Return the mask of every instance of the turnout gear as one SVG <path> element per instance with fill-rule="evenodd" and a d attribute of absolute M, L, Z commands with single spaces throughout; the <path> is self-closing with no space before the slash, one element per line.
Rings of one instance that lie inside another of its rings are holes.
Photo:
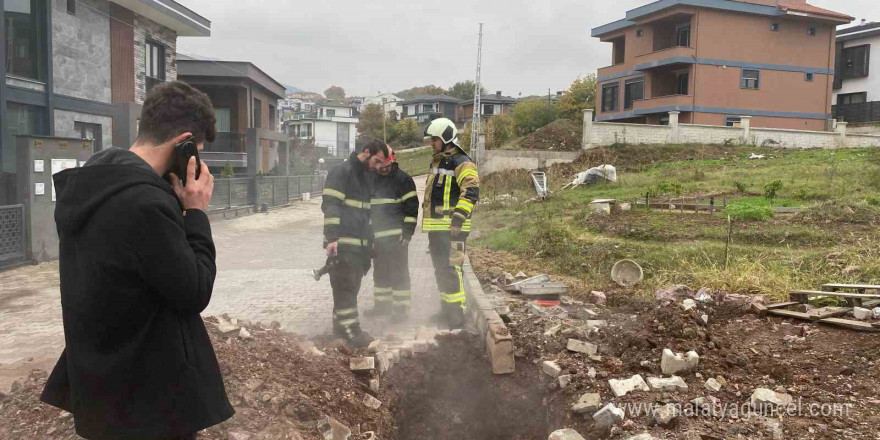
<path fill-rule="evenodd" d="M 357 297 L 362 279 L 370 269 L 370 254 L 373 236 L 370 226 L 370 199 L 371 189 L 365 166 L 358 158 L 357 153 L 353 153 L 347 161 L 330 170 L 326 180 L 323 195 L 322 210 L 324 214 L 324 240 L 325 248 L 330 243 L 338 243 L 338 256 L 329 271 L 334 301 L 333 326 L 335 336 L 344 338 L 355 347 L 361 347 L 370 338 L 361 330 L 357 304 Z"/>
<path fill-rule="evenodd" d="M 373 196 L 371 200 L 371 212 L 372 224 L 375 240 L 374 248 L 375 254 L 374 282 L 375 288 L 375 306 L 374 313 L 405 315 L 411 304 L 412 295 L 408 262 L 408 245 L 415 231 L 417 223 L 419 204 L 415 183 L 409 175 L 400 169 L 396 163 L 390 163 L 391 170 L 386 176 L 375 176 Z"/>
<path fill-rule="evenodd" d="M 441 139 L 444 145 L 454 144 L 454 145 L 458 146 L 458 132 L 454 123 L 450 120 L 446 118 L 439 118 L 432 121 L 426 128 L 424 136 L 427 137 L 437 137 Z"/>
<path fill-rule="evenodd" d="M 464 322 L 465 296 L 462 272 L 462 265 L 465 257 L 467 236 L 471 230 L 471 217 L 479 198 L 479 177 L 477 167 L 468 155 L 454 143 L 447 143 L 444 151 L 434 155 L 426 187 L 423 208 L 423 232 L 429 233 L 429 247 L 441 296 L 442 311 L 451 328 L 460 328 Z"/>

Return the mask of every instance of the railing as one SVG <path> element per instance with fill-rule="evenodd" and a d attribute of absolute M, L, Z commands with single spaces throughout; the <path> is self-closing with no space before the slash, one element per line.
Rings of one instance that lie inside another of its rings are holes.
<path fill-rule="evenodd" d="M 25 226 L 24 205 L 0 206 L 0 262 L 25 258 L 26 254 L 25 239 Z"/>
<path fill-rule="evenodd" d="M 832 106 L 832 113 L 834 118 L 843 121 L 850 123 L 864 123 L 880 121 L 880 101 L 874 101 L 870 102 L 838 105 Z"/>
<path fill-rule="evenodd" d="M 214 190 L 210 205 L 210 210 L 227 209 L 237 207 L 269 205 L 267 206 L 279 206 L 288 205 L 291 200 L 301 199 L 303 193 L 315 193 L 323 191 L 323 177 L 319 175 L 305 175 L 301 176 L 260 176 L 253 178 L 231 178 L 215 179 Z"/>
<path fill-rule="evenodd" d="M 682 106 L 693 105 L 693 95 L 669 95 L 665 96 L 661 96 L 647 99 L 633 101 L 633 110 L 649 110 L 655 108 L 664 108 L 672 106 Z"/>
<path fill-rule="evenodd" d="M 218 132 L 215 141 L 206 145 L 204 151 L 209 152 L 246 153 L 246 134 L 242 133 L 228 132 Z"/>

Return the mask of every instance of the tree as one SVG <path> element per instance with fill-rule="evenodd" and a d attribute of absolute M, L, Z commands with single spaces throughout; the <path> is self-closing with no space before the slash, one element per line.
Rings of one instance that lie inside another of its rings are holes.
<path fill-rule="evenodd" d="M 466 81 L 460 81 L 456 83 L 449 89 L 447 93 L 448 95 L 462 100 L 474 98 L 475 84 L 471 79 Z M 481 85 L 481 95 L 486 95 L 486 88 Z"/>
<path fill-rule="evenodd" d="M 406 146 L 416 146 L 423 140 L 423 133 L 415 119 L 405 119 L 396 124 L 395 128 L 395 132 L 397 139 L 397 141 Z"/>
<path fill-rule="evenodd" d="M 538 129 L 547 125 L 558 118 L 559 112 L 556 106 L 545 101 L 526 101 L 517 103 L 513 108 L 512 112 L 512 116 L 516 124 L 516 128 L 519 135 L 526 135 L 533 132 Z"/>
<path fill-rule="evenodd" d="M 516 125 L 514 119 L 508 115 L 498 115 L 489 119 L 485 125 L 486 137 L 486 149 L 499 149 L 516 135 Z"/>
<path fill-rule="evenodd" d="M 345 90 L 341 87 L 333 85 L 324 91 L 324 94 L 327 99 L 338 100 L 342 100 L 346 97 Z"/>
<path fill-rule="evenodd" d="M 398 92 L 396 95 L 401 98 L 405 99 L 409 99 L 414 98 L 419 96 L 432 95 L 442 95 L 447 93 L 447 91 L 441 87 L 431 85 L 425 86 L 412 88 Z"/>
<path fill-rule="evenodd" d="M 379 139 L 383 139 L 383 114 L 382 107 L 377 104 L 368 104 L 360 116 L 360 121 L 358 127 L 359 136 L 371 136 Z"/>
<path fill-rule="evenodd" d="M 583 109 L 595 109 L 596 89 L 597 86 L 595 74 L 590 74 L 586 76 L 577 78 L 570 87 L 562 96 L 558 103 L 558 108 L 562 117 L 578 121 L 583 120 Z"/>

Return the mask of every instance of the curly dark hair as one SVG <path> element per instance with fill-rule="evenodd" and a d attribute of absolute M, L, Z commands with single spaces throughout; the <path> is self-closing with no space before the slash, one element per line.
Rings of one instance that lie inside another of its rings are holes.
<path fill-rule="evenodd" d="M 376 138 L 367 137 L 369 138 L 364 139 L 359 148 L 361 152 L 365 151 L 369 151 L 371 157 L 377 155 L 381 150 L 387 158 L 389 156 L 389 152 L 388 147 L 384 142 Z"/>
<path fill-rule="evenodd" d="M 213 106 L 209 97 L 204 93 L 185 83 L 178 81 L 173 81 L 156 86 L 148 94 L 144 103 L 139 126 L 138 140 L 159 144 L 163 143 L 187 131 L 193 134 L 195 144 L 205 141 L 212 142 L 216 139 L 216 120 Z"/>

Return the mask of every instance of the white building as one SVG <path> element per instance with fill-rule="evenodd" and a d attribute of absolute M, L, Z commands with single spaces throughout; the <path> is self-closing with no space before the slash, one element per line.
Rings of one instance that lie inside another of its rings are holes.
<path fill-rule="evenodd" d="M 849 122 L 870 122 L 880 120 L 880 102 L 876 111 L 867 110 L 870 106 L 851 106 L 855 104 L 862 104 L 880 100 L 880 23 L 864 23 L 860 25 L 838 30 L 837 35 L 835 75 L 832 104 L 836 106 L 835 118 Z"/>
<path fill-rule="evenodd" d="M 301 114 L 290 120 L 284 122 L 283 131 L 289 134 L 291 138 L 297 138 L 303 140 L 314 140 L 315 147 L 326 148 L 331 156 L 346 157 L 355 149 L 355 142 L 357 134 L 357 126 L 359 119 L 353 116 L 353 108 L 342 104 L 318 104 L 314 114 Z"/>
<path fill-rule="evenodd" d="M 385 93 L 375 96 L 366 98 L 364 102 L 367 105 L 375 104 L 383 107 L 384 112 L 387 114 L 395 110 L 399 120 L 403 112 L 403 107 L 400 103 L 405 100 L 392 93 Z"/>

